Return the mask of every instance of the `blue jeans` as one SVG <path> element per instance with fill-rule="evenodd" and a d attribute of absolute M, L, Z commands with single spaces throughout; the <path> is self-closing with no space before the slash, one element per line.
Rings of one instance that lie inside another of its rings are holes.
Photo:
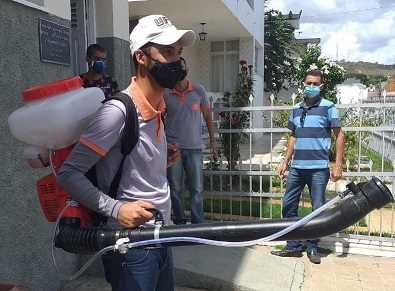
<path fill-rule="evenodd" d="M 167 176 L 170 188 L 173 213 L 174 217 L 174 224 L 181 224 L 186 223 L 186 218 L 184 210 L 184 201 L 183 197 L 184 185 L 184 169 L 186 176 L 186 188 L 189 192 L 191 213 L 191 223 L 200 223 L 204 221 L 203 202 L 203 155 L 201 149 L 180 149 L 181 155 L 181 161 L 172 165 L 172 166 L 167 169 Z"/>
<path fill-rule="evenodd" d="M 174 290 L 173 257 L 171 247 L 163 247 L 165 248 L 147 249 L 130 249 L 127 253 L 123 254 L 116 252 L 109 252 L 103 255 L 102 258 L 106 280 L 112 285 L 112 291 L 168 291 Z"/>
<path fill-rule="evenodd" d="M 308 187 L 313 211 L 325 204 L 325 193 L 330 174 L 329 169 L 296 169 L 291 167 L 287 178 L 286 191 L 283 200 L 283 207 L 282 214 L 284 218 L 292 218 L 298 216 L 298 207 L 302 191 L 306 184 Z M 287 241 L 286 249 L 295 250 L 302 250 L 302 241 Z M 307 251 L 317 250 L 319 239 L 307 240 L 306 244 L 307 246 Z"/>

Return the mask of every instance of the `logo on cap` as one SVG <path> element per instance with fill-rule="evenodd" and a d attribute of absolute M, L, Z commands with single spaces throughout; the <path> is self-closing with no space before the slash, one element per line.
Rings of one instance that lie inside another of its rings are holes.
<path fill-rule="evenodd" d="M 169 26 L 173 26 L 173 25 L 170 19 L 164 16 L 162 16 L 154 20 L 155 24 L 159 27 L 163 29 Z"/>

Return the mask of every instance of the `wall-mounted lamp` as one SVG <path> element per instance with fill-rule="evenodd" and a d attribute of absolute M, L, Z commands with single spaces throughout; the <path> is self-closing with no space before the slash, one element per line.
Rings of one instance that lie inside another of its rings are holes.
<path fill-rule="evenodd" d="M 206 39 L 207 34 L 208 33 L 204 32 L 204 25 L 207 23 L 200 23 L 202 26 L 202 32 L 199 33 L 200 42 L 201 41 L 205 41 Z"/>

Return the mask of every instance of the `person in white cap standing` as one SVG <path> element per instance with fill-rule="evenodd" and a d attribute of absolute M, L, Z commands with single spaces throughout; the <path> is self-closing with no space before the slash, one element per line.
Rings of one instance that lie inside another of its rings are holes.
<path fill-rule="evenodd" d="M 139 139 L 133 150 L 125 159 L 117 195 L 115 199 L 108 197 L 107 190 L 119 166 L 122 156 L 120 149 L 122 130 L 125 124 L 125 106 L 119 100 L 110 100 L 103 104 L 58 173 L 58 184 L 75 199 L 91 209 L 108 217 L 107 227 L 119 229 L 124 228 L 155 227 L 153 214 L 147 210 L 155 208 L 162 213 L 165 226 L 171 223 L 171 203 L 166 176 L 166 168 L 180 159 L 180 153 L 176 145 L 167 145 L 161 115 L 164 108 L 163 95 L 165 88 L 173 88 L 183 74 L 180 57 L 183 47 L 193 45 L 197 36 L 190 30 L 178 30 L 165 15 L 151 15 L 140 19 L 130 35 L 130 47 L 136 69 L 136 76 L 132 77 L 130 85 L 123 92 L 130 96 L 136 106 L 139 125 Z M 158 247 L 148 249 L 132 249 L 124 254 L 117 252 L 109 252 L 102 256 L 106 279 L 111 285 L 113 291 L 139 290 L 144 291 L 165 291 L 174 290 L 173 261 L 171 247 Z M 84 175 L 96 163 L 96 172 L 99 186 L 97 189 Z"/>

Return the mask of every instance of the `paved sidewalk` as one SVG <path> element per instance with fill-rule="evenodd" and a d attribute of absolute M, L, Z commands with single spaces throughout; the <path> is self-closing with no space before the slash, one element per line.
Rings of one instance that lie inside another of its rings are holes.
<path fill-rule="evenodd" d="M 256 291 L 287 291 L 291 290 L 310 291 L 367 291 L 371 290 L 388 291 L 394 290 L 395 282 L 395 258 L 389 258 L 377 256 L 357 255 L 344 253 L 320 254 L 322 261 L 320 265 L 311 264 L 304 252 L 303 258 L 282 258 L 271 255 L 270 251 L 275 249 L 274 241 L 268 245 L 233 249 L 222 247 L 217 247 L 215 256 L 211 253 L 214 248 L 201 246 L 174 247 L 176 267 L 185 269 L 178 269 L 178 273 L 181 277 L 174 291 L 195 291 L 206 290 L 227 291 L 231 290 Z M 82 277 L 67 284 L 61 291 L 111 291 L 110 287 L 102 278 Z M 240 257 L 239 266 L 234 264 L 237 260 L 237 254 L 246 254 L 254 254 L 254 256 L 246 255 Z M 200 281 L 202 289 L 197 289 L 196 283 Z M 185 256 L 185 252 L 192 254 L 189 258 Z M 228 260 L 232 263 L 223 265 L 223 262 Z M 180 287 L 189 285 L 196 288 Z M 381 254 L 378 247 L 376 254 Z M 233 276 L 225 275 L 233 272 Z M 230 253 L 236 254 L 229 258 Z M 225 277 L 229 282 L 223 282 Z M 187 264 L 192 259 L 193 263 Z M 229 287 L 233 284 L 233 288 Z"/>
<path fill-rule="evenodd" d="M 305 252 L 303 258 L 281 258 L 285 260 L 293 260 L 302 263 L 304 267 L 303 282 L 300 289 L 302 291 L 366 291 L 370 290 L 391 291 L 395 289 L 395 258 L 380 257 L 376 256 L 356 255 L 344 253 L 320 254 L 322 261 L 321 265 L 311 264 Z M 258 246 L 254 248 L 268 253 L 276 248 L 269 246 Z"/>
<path fill-rule="evenodd" d="M 202 246 L 174 247 L 174 252 L 176 272 L 176 291 L 212 290 L 225 291 L 235 290 L 242 291 L 365 291 L 373 290 L 386 291 L 395 290 L 395 243 L 387 242 L 378 244 L 373 241 L 361 242 L 362 238 L 355 242 L 351 239 L 325 238 L 319 245 L 323 248 L 329 248 L 338 251 L 330 254 L 320 254 L 322 261 L 320 265 L 311 264 L 304 252 L 303 258 L 282 258 L 269 254 L 278 245 L 284 245 L 286 242 L 271 242 L 263 245 L 233 250 L 223 247 L 217 247 L 215 251 L 209 247 Z M 267 169 L 279 162 L 281 158 L 281 154 L 286 144 L 285 140 L 278 136 L 274 140 L 274 146 L 270 145 L 270 141 L 264 137 L 252 145 L 253 154 L 249 154 L 249 145 L 242 146 L 243 168 L 248 169 L 254 164 L 254 168 L 262 166 Z M 111 289 L 104 279 L 87 277 L 68 283 L 61 291 L 110 291 Z M 328 188 L 337 192 L 345 191 L 345 183 L 329 183 Z M 380 210 L 374 211 L 370 214 L 371 224 L 381 214 Z M 380 221 L 379 225 L 383 226 L 387 221 Z"/>
<path fill-rule="evenodd" d="M 111 287 L 103 278 L 85 277 L 81 277 L 71 282 L 70 282 L 60 290 L 58 291 L 111 291 Z M 196 291 L 205 290 L 203 289 L 199 289 L 184 287 L 180 287 L 176 286 L 174 290 L 175 291 Z"/>

